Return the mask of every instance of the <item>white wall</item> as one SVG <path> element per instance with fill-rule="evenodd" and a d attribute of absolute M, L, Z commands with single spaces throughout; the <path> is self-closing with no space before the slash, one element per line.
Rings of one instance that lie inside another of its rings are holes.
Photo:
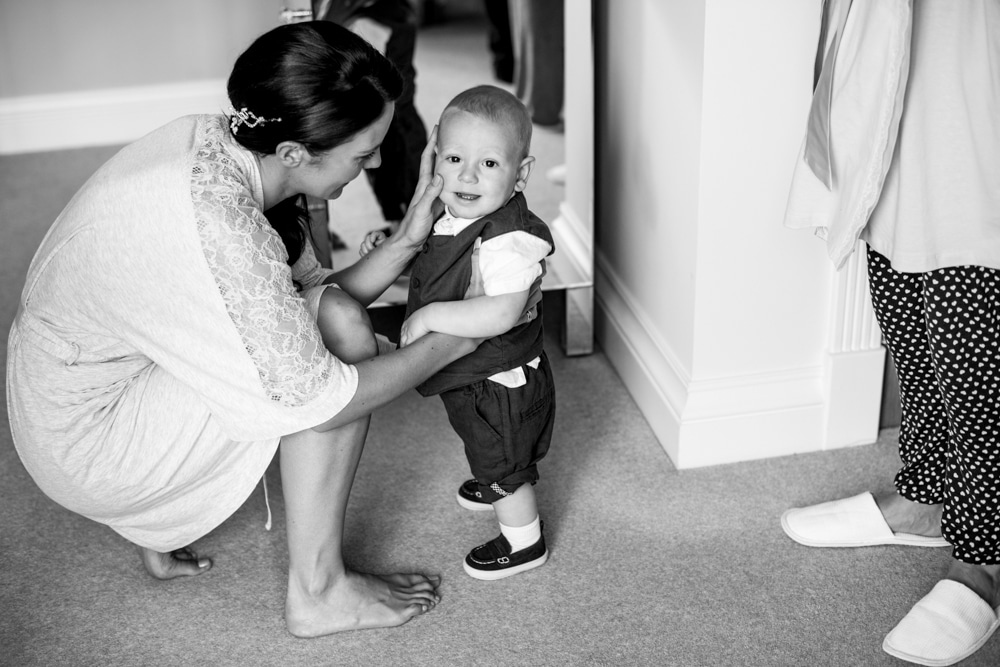
<path fill-rule="evenodd" d="M 0 0 L 0 154 L 124 143 L 186 113 L 217 113 L 226 105 L 225 82 L 234 60 L 256 36 L 278 25 L 282 1 L 267 0 Z"/>
<path fill-rule="evenodd" d="M 836 281 L 822 243 L 808 232 L 784 230 L 782 220 L 793 167 L 803 135 L 811 95 L 812 67 L 820 19 L 821 0 L 629 0 L 625 2 L 598 2 L 598 95 L 597 337 L 677 466 L 696 466 L 820 449 L 835 444 L 830 437 L 831 396 L 827 369 L 832 290 Z M 870 440 L 877 436 L 877 413 Z"/>
<path fill-rule="evenodd" d="M 572 0 L 567 0 L 565 18 L 565 34 L 566 52 L 575 55 L 566 59 L 565 100 L 565 114 L 571 118 L 566 127 L 565 155 L 567 169 L 566 192 L 566 205 L 574 219 L 578 233 L 588 255 L 585 263 L 589 266 L 592 262 L 593 243 L 594 175 L 593 51 L 592 14 L 586 3 Z M 588 277 L 592 280 L 592 272 Z"/>
<path fill-rule="evenodd" d="M 695 358 L 701 379 L 749 375 L 822 363 L 817 344 L 824 342 L 826 303 L 813 297 L 827 291 L 828 275 L 823 245 L 810 235 L 784 229 L 782 222 L 795 159 L 803 136 L 811 94 L 812 75 L 821 4 L 818 0 L 761 0 L 750 3 L 740 0 L 711 0 L 706 3 L 706 33 L 699 192 L 698 278 L 696 292 Z"/>
<path fill-rule="evenodd" d="M 666 3 L 650 0 L 604 1 L 598 12 L 597 27 L 607 37 L 597 61 L 599 92 L 596 102 L 598 121 L 598 220 L 595 235 L 599 275 L 614 285 L 616 296 L 622 298 L 659 349 L 682 376 L 690 373 L 693 364 L 694 330 L 685 324 L 694 318 L 694 284 L 697 232 L 705 18 L 703 2 L 682 1 Z"/>
<path fill-rule="evenodd" d="M 226 78 L 236 56 L 247 46 L 252 38 L 278 24 L 281 0 L 4 0 L 0 1 L 0 98 Z"/>

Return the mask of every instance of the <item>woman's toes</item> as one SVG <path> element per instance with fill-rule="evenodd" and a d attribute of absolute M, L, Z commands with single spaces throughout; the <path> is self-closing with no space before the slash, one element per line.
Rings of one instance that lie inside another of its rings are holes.
<path fill-rule="evenodd" d="M 150 549 L 140 548 L 143 563 L 148 573 L 155 578 L 162 580 L 169 580 L 177 577 L 198 575 L 208 571 L 213 564 L 210 558 L 199 558 L 196 553 L 188 548 L 181 549 L 167 553 L 157 552 Z"/>

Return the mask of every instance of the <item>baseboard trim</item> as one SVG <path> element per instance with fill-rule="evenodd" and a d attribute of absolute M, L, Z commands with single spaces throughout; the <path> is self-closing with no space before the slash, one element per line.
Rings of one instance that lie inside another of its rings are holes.
<path fill-rule="evenodd" d="M 666 342 L 659 339 L 646 316 L 607 262 L 598 253 L 597 264 L 595 328 L 598 341 L 675 466 L 680 469 L 750 460 L 823 449 L 826 413 L 824 397 L 823 367 L 811 367 L 779 372 L 699 380 L 693 379 Z"/>
<path fill-rule="evenodd" d="M 666 355 L 655 349 L 654 341 L 635 320 L 637 315 L 625 305 L 625 296 L 611 288 L 598 265 L 594 304 L 594 337 L 650 426 L 654 435 L 676 466 L 679 460 L 681 414 L 686 394 L 686 383 L 678 369 L 671 365 Z M 657 372 L 652 369 L 658 363 L 661 367 Z"/>
<path fill-rule="evenodd" d="M 190 82 L 10 98 L 0 98 L 0 154 L 15 154 L 128 143 L 180 116 L 201 113 L 221 113 L 227 105 L 226 85 L 224 80 L 205 80 Z"/>

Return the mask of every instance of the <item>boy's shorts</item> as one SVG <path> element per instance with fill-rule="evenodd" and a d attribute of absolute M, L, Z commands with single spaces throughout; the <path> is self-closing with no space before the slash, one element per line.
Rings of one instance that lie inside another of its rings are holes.
<path fill-rule="evenodd" d="M 491 503 L 513 493 L 521 485 L 538 480 L 537 463 L 547 454 L 552 434 L 555 412 L 555 389 L 549 361 L 543 351 L 537 370 L 525 365 L 526 385 L 514 389 L 489 380 L 482 380 L 441 394 L 451 425 L 463 441 L 471 472 L 478 482 L 484 500 Z"/>

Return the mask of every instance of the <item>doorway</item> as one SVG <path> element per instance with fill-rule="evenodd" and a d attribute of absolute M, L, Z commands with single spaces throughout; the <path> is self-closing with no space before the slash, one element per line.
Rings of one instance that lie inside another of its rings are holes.
<path fill-rule="evenodd" d="M 589 3 L 571 2 L 566 6 L 566 92 L 562 125 L 536 125 L 533 132 L 531 152 L 537 159 L 525 193 L 531 209 L 551 226 L 556 243 L 556 253 L 549 259 L 542 291 L 564 293 L 551 301 L 560 308 L 560 338 L 564 349 L 569 355 L 588 354 L 593 350 L 593 166 L 593 78 Z M 445 104 L 459 91 L 484 82 L 514 91 L 514 86 L 495 79 L 489 47 L 489 25 L 482 0 L 449 0 L 434 3 L 433 15 L 428 15 L 418 31 L 414 64 L 416 70 L 415 105 L 428 130 L 433 126 Z M 319 228 L 313 233 L 335 268 L 347 267 L 358 259 L 358 248 L 366 233 L 386 225 L 368 180 L 360 177 L 350 184 L 339 199 L 312 212 Z M 372 307 L 398 307 L 405 303 L 408 281 L 405 276 L 392 285 Z M 322 247 L 326 235 L 324 225 L 342 241 L 343 248 Z M 553 169 L 567 165 L 563 184 L 546 177 Z"/>

